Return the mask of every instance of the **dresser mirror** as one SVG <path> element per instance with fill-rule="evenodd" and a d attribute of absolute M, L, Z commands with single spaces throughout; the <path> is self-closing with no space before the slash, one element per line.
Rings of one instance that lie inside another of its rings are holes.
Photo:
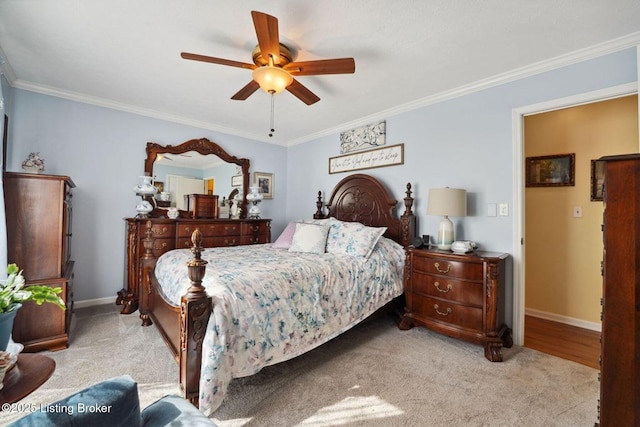
<path fill-rule="evenodd" d="M 168 145 L 164 146 L 148 141 L 146 148 L 147 156 L 144 169 L 145 175 L 154 177 L 154 181 L 162 183 L 163 191 L 174 193 L 174 189 L 194 183 L 190 181 L 204 181 L 205 188 L 201 194 L 214 194 L 219 196 L 219 200 L 242 192 L 240 218 L 246 218 L 246 197 L 249 184 L 249 171 L 250 163 L 249 159 L 236 157 L 229 154 L 217 144 L 205 138 L 190 140 L 176 146 Z M 181 197 L 171 193 L 170 205 L 182 208 Z M 151 217 L 166 216 L 166 210 L 157 207 L 151 214 Z M 183 209 L 179 209 L 180 217 L 189 217 L 189 213 Z M 241 187 L 235 185 L 240 179 L 242 183 Z M 177 194 L 182 195 L 180 188 Z M 156 199 L 161 200 L 160 194 Z"/>

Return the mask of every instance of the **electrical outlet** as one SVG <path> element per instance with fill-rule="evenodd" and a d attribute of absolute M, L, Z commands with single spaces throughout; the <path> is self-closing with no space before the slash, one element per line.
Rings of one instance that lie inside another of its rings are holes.
<path fill-rule="evenodd" d="M 499 216 L 508 216 L 509 214 L 509 210 L 508 203 L 500 203 L 499 206 Z"/>
<path fill-rule="evenodd" d="M 574 206 L 573 209 L 573 217 L 575 218 L 579 218 L 583 216 L 582 206 Z"/>

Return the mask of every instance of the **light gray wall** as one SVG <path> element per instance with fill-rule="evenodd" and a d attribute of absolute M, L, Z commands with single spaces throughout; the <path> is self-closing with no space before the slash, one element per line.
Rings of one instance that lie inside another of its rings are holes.
<path fill-rule="evenodd" d="M 272 235 L 274 240 L 289 220 L 312 217 L 317 191 L 329 192 L 346 173 L 328 175 L 328 158 L 339 154 L 339 134 L 287 148 L 135 115 L 9 88 L 12 103 L 7 111 L 10 117 L 8 170 L 17 170 L 30 151 L 40 151 L 46 162 L 46 172 L 71 176 L 77 185 L 74 197 L 74 223 L 73 256 L 76 260 L 76 299 L 81 300 L 112 296 L 122 287 L 124 252 L 124 217 L 133 215 L 137 200 L 132 190 L 143 170 L 146 141 L 174 144 L 193 138 L 206 137 L 218 143 L 230 154 L 251 159 L 251 170 L 275 173 L 274 199 L 262 201 L 263 217 L 273 218 Z M 629 49 L 387 118 L 387 145 L 405 143 L 405 165 L 361 171 L 380 178 L 398 199 L 400 214 L 406 183 L 412 182 L 415 200 L 414 211 L 418 216 L 418 234 L 434 234 L 440 218 L 425 215 L 428 188 L 445 186 L 465 188 L 468 192 L 468 217 L 454 219 L 458 231 L 457 238 L 475 240 L 486 250 L 513 253 L 514 214 L 513 195 L 513 160 L 512 109 L 544 101 L 637 81 L 636 50 Z M 509 202 L 509 217 L 486 217 L 487 203 Z M 509 292 L 507 303 L 513 298 Z"/>
<path fill-rule="evenodd" d="M 380 178 L 397 199 L 399 214 L 405 210 L 402 202 L 407 181 L 412 184 L 415 198 L 414 212 L 418 215 L 418 234 L 435 234 L 441 217 L 426 215 L 428 188 L 439 187 L 465 188 L 468 193 L 468 217 L 453 219 L 457 230 L 456 238 L 476 241 L 485 250 L 513 253 L 514 225 L 515 212 L 513 194 L 514 155 L 512 127 L 512 109 L 519 107 L 637 81 L 636 49 L 627 50 L 502 85 L 391 117 L 386 118 L 387 145 L 404 143 L 405 165 L 360 171 Z M 308 206 L 314 203 L 318 189 L 328 195 L 334 185 L 349 173 L 328 174 L 328 158 L 339 154 L 339 134 L 289 148 L 287 153 L 288 175 L 288 217 L 294 219 L 309 216 Z M 487 217 L 487 203 L 509 203 L 509 217 Z M 511 319 L 512 285 L 512 265 L 508 265 L 507 319 Z M 310 163 L 308 159 L 324 159 Z"/>
<path fill-rule="evenodd" d="M 283 147 L 108 109 L 26 91 L 14 88 L 12 108 L 8 113 L 10 118 L 7 169 L 11 171 L 21 171 L 21 164 L 30 151 L 38 151 L 45 160 L 45 173 L 71 176 L 76 185 L 73 195 L 74 214 L 73 220 L 72 256 L 75 261 L 75 301 L 114 296 L 123 287 L 124 269 L 125 225 L 123 218 L 134 216 L 138 200 L 133 191 L 144 171 L 145 148 L 148 141 L 175 145 L 190 139 L 204 137 L 217 143 L 230 154 L 251 159 L 251 170 L 271 172 L 277 177 L 286 176 L 286 149 Z M 286 204 L 285 180 L 276 179 L 275 198 L 262 202 L 263 217 L 273 219 L 274 227 L 283 227 L 286 217 L 284 210 L 275 208 Z"/>

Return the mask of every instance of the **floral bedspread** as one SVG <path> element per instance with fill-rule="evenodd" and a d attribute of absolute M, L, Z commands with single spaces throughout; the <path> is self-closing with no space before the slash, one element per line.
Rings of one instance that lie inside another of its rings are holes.
<path fill-rule="evenodd" d="M 404 252 L 401 246 L 383 236 L 368 259 L 328 253 L 314 254 L 290 252 L 285 249 L 273 249 L 270 244 L 205 249 L 202 256 L 208 263 L 203 284 L 213 300 L 214 308 L 205 335 L 201 373 L 199 404 L 202 411 L 209 415 L 221 405 L 231 379 L 255 374 L 263 367 L 290 359 L 314 348 L 345 331 L 403 292 L 402 282 L 404 262 Z M 189 286 L 186 263 L 193 256 L 188 249 L 166 252 L 158 261 L 155 274 L 168 300 L 177 305 Z"/>

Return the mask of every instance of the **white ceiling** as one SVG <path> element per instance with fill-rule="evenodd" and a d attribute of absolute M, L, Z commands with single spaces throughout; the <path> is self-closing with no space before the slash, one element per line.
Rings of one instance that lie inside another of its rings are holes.
<path fill-rule="evenodd" d="M 185 0 L 0 0 L 0 61 L 4 72 L 12 86 L 278 144 L 290 145 L 361 125 L 444 98 L 584 58 L 640 44 L 640 0 L 322 0 L 243 1 Z M 234 101 L 229 98 L 252 79 L 250 70 L 181 59 L 180 52 L 184 51 L 251 63 L 251 52 L 257 43 L 250 10 L 258 10 L 278 17 L 280 41 L 296 52 L 298 61 L 347 57 L 355 57 L 356 73 L 345 75 L 301 76 L 297 79 L 322 99 L 309 107 L 287 92 L 275 96 L 275 136 L 268 138 L 270 96 L 259 90 L 245 101 Z"/>

